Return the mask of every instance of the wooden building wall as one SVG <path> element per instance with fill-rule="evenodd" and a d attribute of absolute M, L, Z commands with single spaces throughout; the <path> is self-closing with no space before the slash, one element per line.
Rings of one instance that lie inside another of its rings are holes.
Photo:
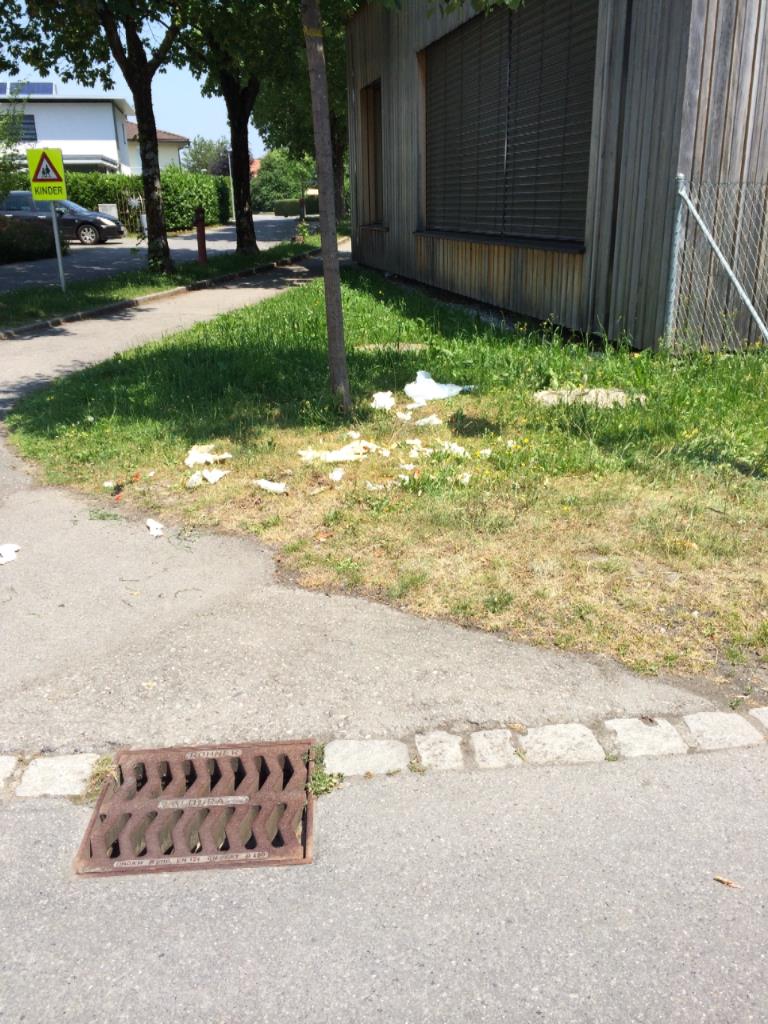
<path fill-rule="evenodd" d="M 752 180 L 768 178 L 768 61 L 766 57 L 768 0 L 601 0 L 593 114 L 591 167 L 584 254 L 493 242 L 480 242 L 420 233 L 424 223 L 423 81 L 419 51 L 475 14 L 469 4 L 451 15 L 428 14 L 426 0 L 409 0 L 398 13 L 372 3 L 352 18 L 348 31 L 348 64 L 350 108 L 350 157 L 353 188 L 353 254 L 361 262 L 532 317 L 549 318 L 570 328 L 629 334 L 637 345 L 653 345 L 662 333 L 669 270 L 675 174 Z M 359 171 L 360 136 L 359 91 L 379 78 L 382 86 L 384 227 L 362 227 L 355 182 Z"/>

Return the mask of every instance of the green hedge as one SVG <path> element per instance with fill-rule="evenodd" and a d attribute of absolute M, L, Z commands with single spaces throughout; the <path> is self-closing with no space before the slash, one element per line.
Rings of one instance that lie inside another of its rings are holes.
<path fill-rule="evenodd" d="M 17 261 L 50 258 L 56 255 L 52 226 L 50 222 L 44 221 L 0 218 L 0 264 L 12 263 Z M 62 239 L 62 246 L 66 244 Z"/>
<path fill-rule="evenodd" d="M 203 205 L 207 224 L 225 223 L 230 219 L 231 209 L 229 179 L 225 177 L 186 172 L 178 168 L 168 167 L 161 172 L 161 183 L 168 231 L 185 230 L 193 227 L 195 207 Z M 116 203 L 121 217 L 126 219 L 129 198 L 143 196 L 141 175 L 108 174 L 96 172 L 67 172 L 66 179 L 69 199 L 89 209 L 97 210 L 100 203 Z M 21 174 L 14 188 L 29 189 L 28 178 Z"/>
<path fill-rule="evenodd" d="M 274 201 L 274 214 L 278 216 L 289 217 L 298 216 L 300 211 L 300 199 L 287 199 Z M 314 195 L 306 196 L 305 203 L 306 215 L 317 215 L 319 212 L 319 201 L 318 196 Z"/>

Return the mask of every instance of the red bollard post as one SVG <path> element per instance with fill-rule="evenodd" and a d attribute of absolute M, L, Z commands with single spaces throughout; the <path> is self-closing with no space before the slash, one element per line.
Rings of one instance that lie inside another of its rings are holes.
<path fill-rule="evenodd" d="M 205 224 L 205 216 L 203 206 L 198 206 L 195 211 L 195 222 L 197 234 L 197 241 L 198 253 L 197 258 L 198 262 L 204 264 L 208 262 L 206 245 Z"/>

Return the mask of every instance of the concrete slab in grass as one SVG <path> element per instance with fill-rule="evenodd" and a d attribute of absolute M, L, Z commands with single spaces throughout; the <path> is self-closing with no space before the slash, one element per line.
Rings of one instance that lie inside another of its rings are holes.
<path fill-rule="evenodd" d="M 385 774 L 406 769 L 409 762 L 409 754 L 407 746 L 402 742 L 391 740 L 335 740 L 328 743 L 325 748 L 325 768 L 331 773 L 340 773 L 346 776 L 352 776 L 369 774 Z"/>
<path fill-rule="evenodd" d="M 94 765 L 98 758 L 98 754 L 76 754 L 36 758 L 30 763 L 23 775 L 15 794 L 20 797 L 69 797 L 81 795 L 84 791 Z"/>
<path fill-rule="evenodd" d="M 528 762 L 536 764 L 562 764 L 596 762 L 605 760 L 605 753 L 592 732 L 586 727 L 577 723 L 563 724 L 531 728 L 526 735 L 520 738 L 520 745 Z"/>
<path fill-rule="evenodd" d="M 425 767 L 441 770 L 461 770 L 464 766 L 460 737 L 443 731 L 434 731 L 429 733 L 416 735 L 415 742 L 422 763 Z"/>
<path fill-rule="evenodd" d="M 517 753 L 509 731 L 505 729 L 498 729 L 474 732 L 470 735 L 469 740 L 476 764 L 480 768 L 486 769 L 507 767 L 521 765 L 521 760 Z"/>
<path fill-rule="evenodd" d="M 605 728 L 614 734 L 618 754 L 623 757 L 661 756 L 687 753 L 688 747 L 670 722 L 659 719 L 654 719 L 647 722 L 637 718 L 606 720 Z"/>
<path fill-rule="evenodd" d="M 702 712 L 684 716 L 684 721 L 701 750 L 715 750 L 751 746 L 764 742 L 763 736 L 740 714 L 716 711 L 714 712 Z"/>
<path fill-rule="evenodd" d="M 750 715 L 754 718 L 764 727 L 768 730 L 768 707 L 754 708 L 750 711 Z"/>

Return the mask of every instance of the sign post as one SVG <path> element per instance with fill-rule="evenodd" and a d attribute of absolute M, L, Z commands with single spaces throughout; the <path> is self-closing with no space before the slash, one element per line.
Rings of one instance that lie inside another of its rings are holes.
<path fill-rule="evenodd" d="M 27 157 L 32 195 L 34 200 L 50 202 L 52 223 L 60 280 L 62 291 L 66 290 L 58 217 L 56 211 L 56 201 L 67 199 L 67 193 L 61 149 L 46 148 L 27 150 Z"/>

